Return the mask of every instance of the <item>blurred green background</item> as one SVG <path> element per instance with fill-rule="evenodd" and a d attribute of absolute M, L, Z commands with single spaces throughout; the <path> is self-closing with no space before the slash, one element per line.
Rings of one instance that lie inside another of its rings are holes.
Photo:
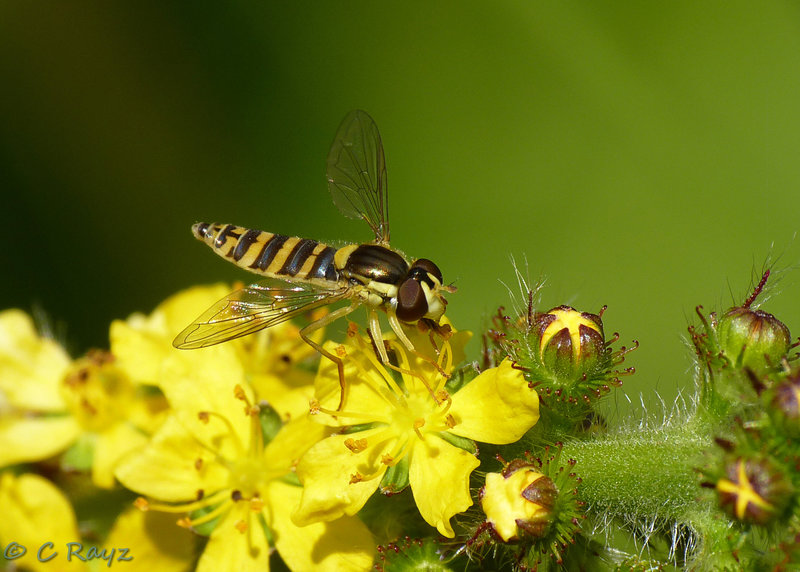
<path fill-rule="evenodd" d="M 606 328 L 643 344 L 628 360 L 639 372 L 624 383 L 627 395 L 654 404 L 653 387 L 668 401 L 690 385 L 691 355 L 682 340 L 696 304 L 719 309 L 743 299 L 766 260 L 780 257 L 777 268 L 794 266 L 800 257 L 794 234 L 799 225 L 800 141 L 800 5 L 796 2 L 448 2 L 216 2 L 46 3 L 6 0 L 0 4 L 0 179 L 4 228 L 0 306 L 41 307 L 73 352 L 107 344 L 108 322 L 136 311 L 148 311 L 172 292 L 192 284 L 248 278 L 193 239 L 188 228 L 197 220 L 214 220 L 334 242 L 370 240 L 367 226 L 341 217 L 329 198 L 324 177 L 325 156 L 341 118 L 352 108 L 366 108 L 381 128 L 388 161 L 393 245 L 412 256 L 433 258 L 459 289 L 448 309 L 458 328 L 479 331 L 499 304 L 510 305 L 506 284 L 516 284 L 509 256 L 528 261 L 531 280 L 547 277 L 541 305 L 567 304 L 594 312 L 607 303 Z M 777 296 L 763 306 L 800 332 L 797 272 L 785 272 Z"/>

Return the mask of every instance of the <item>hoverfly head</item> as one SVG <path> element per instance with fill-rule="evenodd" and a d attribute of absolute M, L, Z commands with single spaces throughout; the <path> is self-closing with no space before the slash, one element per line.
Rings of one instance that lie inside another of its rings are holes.
<path fill-rule="evenodd" d="M 398 289 L 396 315 L 402 321 L 408 323 L 414 323 L 423 318 L 433 319 L 437 322 L 444 313 L 446 302 L 439 291 L 443 289 L 441 271 L 435 263 L 427 259 L 418 259 L 411 266 L 406 277 Z"/>

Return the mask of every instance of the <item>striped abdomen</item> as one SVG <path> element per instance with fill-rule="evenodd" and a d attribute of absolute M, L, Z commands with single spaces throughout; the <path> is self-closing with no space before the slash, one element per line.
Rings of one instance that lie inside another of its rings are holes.
<path fill-rule="evenodd" d="M 335 248 L 313 240 L 286 236 L 237 226 L 214 223 L 196 223 L 192 228 L 194 235 L 208 245 L 219 255 L 247 270 L 265 276 L 306 281 L 337 282 L 339 276 L 334 264 Z"/>

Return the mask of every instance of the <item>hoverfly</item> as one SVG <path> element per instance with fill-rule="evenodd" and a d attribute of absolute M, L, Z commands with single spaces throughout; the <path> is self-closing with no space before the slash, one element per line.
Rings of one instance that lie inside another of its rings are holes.
<path fill-rule="evenodd" d="M 428 329 L 445 333 L 438 326 L 447 304 L 441 292 L 455 292 L 455 287 L 444 285 L 440 269 L 429 259 L 417 259 L 411 263 L 399 252 L 389 246 L 387 175 L 383 148 L 377 125 L 365 111 L 355 110 L 348 114 L 339 127 L 327 158 L 327 180 L 334 204 L 346 217 L 363 219 L 373 231 L 375 239 L 372 243 L 352 244 L 337 248 L 316 241 L 224 224 L 202 222 L 193 225 L 191 232 L 219 255 L 250 272 L 289 283 L 284 286 L 252 285 L 234 292 L 213 305 L 175 338 L 173 345 L 180 349 L 203 348 L 247 335 L 288 320 L 309 310 L 347 300 L 349 304 L 334 310 L 299 330 L 302 339 L 336 364 L 342 389 L 340 409 L 345 397 L 344 366 L 342 361 L 309 337 L 310 333 L 329 324 L 363 306 L 367 308 L 369 330 L 381 361 L 388 365 L 389 360 L 381 332 L 377 310 L 384 311 L 397 338 L 408 350 L 417 353 L 402 326 L 420 324 Z"/>

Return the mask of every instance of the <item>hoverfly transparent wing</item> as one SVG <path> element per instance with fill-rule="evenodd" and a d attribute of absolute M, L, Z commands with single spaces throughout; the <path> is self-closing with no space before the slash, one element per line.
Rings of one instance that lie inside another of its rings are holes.
<path fill-rule="evenodd" d="M 337 132 L 327 158 L 327 179 L 333 202 L 344 215 L 351 218 L 360 218 L 366 221 L 375 234 L 376 241 L 380 244 L 388 244 L 390 237 L 388 218 L 387 175 L 384 152 L 379 132 L 374 120 L 363 110 L 354 110 L 345 117 Z"/>
<path fill-rule="evenodd" d="M 336 302 L 345 296 L 347 289 L 329 290 L 319 290 L 301 286 L 291 287 L 273 287 L 256 284 L 233 292 L 213 305 L 186 328 L 174 339 L 173 346 L 179 349 L 196 349 L 214 345 L 247 335 L 283 322 L 314 308 Z"/>

